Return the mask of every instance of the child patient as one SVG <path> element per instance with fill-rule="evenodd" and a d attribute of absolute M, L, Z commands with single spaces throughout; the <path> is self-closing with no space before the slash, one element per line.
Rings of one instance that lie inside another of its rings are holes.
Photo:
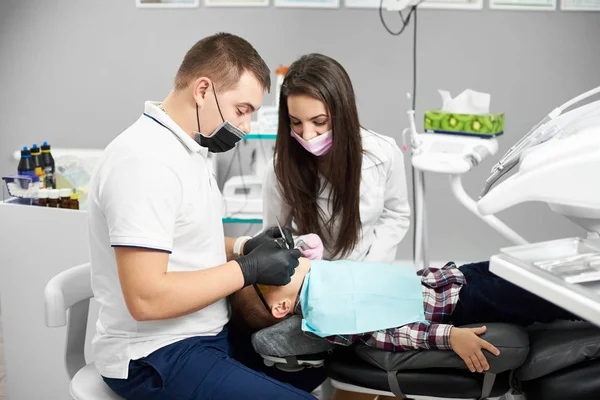
<path fill-rule="evenodd" d="M 485 326 L 474 328 L 458 328 L 454 326 L 491 322 L 502 322 L 527 325 L 537 322 L 548 323 L 558 319 L 579 319 L 567 311 L 516 286 L 489 272 L 489 262 L 469 264 L 458 267 L 451 262 L 440 268 L 430 268 L 415 272 L 412 268 L 384 264 L 348 261 L 319 261 L 302 258 L 290 282 L 287 286 L 249 286 L 231 296 L 234 319 L 240 319 L 247 327 L 257 330 L 270 326 L 293 314 L 302 315 L 302 330 L 323 337 L 334 344 L 349 345 L 359 340 L 369 346 L 390 351 L 421 349 L 454 350 L 472 372 L 483 372 L 490 368 L 483 354 L 483 348 L 496 356 L 500 353 L 494 346 L 479 337 L 486 330 Z"/>

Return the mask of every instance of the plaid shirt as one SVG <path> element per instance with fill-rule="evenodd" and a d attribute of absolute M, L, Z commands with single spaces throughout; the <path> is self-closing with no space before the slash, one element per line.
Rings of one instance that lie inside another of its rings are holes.
<path fill-rule="evenodd" d="M 452 261 L 441 268 L 429 268 L 418 271 L 417 275 L 421 276 L 424 307 L 425 321 L 416 322 L 399 327 L 361 334 L 349 335 L 338 335 L 325 338 L 333 344 L 348 346 L 355 342 L 360 341 L 371 347 L 397 352 L 415 349 L 442 349 L 447 350 L 451 349 L 449 338 L 452 325 L 448 324 L 451 315 L 458 301 L 460 289 L 466 282 L 465 278 Z M 296 305 L 296 313 L 301 314 L 299 301 Z"/>

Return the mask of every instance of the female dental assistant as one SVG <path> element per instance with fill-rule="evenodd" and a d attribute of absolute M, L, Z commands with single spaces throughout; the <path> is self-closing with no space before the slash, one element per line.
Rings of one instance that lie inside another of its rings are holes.
<path fill-rule="evenodd" d="M 407 232 L 410 222 L 410 209 L 407 197 L 407 187 L 402 153 L 393 139 L 362 128 L 359 122 L 354 93 L 350 78 L 342 66 L 330 57 L 318 54 L 312 54 L 301 57 L 291 65 L 282 84 L 279 105 L 279 125 L 273 162 L 267 168 L 263 193 L 263 223 L 265 227 L 273 226 L 278 220 L 298 235 L 313 233 L 305 238 L 308 249 L 301 252 L 307 257 L 323 255 L 327 260 L 342 259 L 391 263 L 395 259 L 397 247 Z"/>

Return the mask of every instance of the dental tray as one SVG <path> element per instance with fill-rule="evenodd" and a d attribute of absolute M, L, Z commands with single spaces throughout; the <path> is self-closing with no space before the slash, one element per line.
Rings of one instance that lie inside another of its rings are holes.
<path fill-rule="evenodd" d="M 521 246 L 508 247 L 500 250 L 504 254 L 520 262 L 549 272 L 561 278 L 568 283 L 579 283 L 600 281 L 600 239 L 568 238 Z"/>

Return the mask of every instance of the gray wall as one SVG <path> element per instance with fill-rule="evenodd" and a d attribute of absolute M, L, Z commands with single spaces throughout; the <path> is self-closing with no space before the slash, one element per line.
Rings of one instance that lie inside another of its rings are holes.
<path fill-rule="evenodd" d="M 376 10 L 340 9 L 336 10 L 250 9 L 212 9 L 160 10 L 136 9 L 134 0 L 27 0 L 1 0 L 0 10 L 0 174 L 12 174 L 17 167 L 9 155 L 21 146 L 45 140 L 58 147 L 102 147 L 138 117 L 146 99 L 162 99 L 170 90 L 173 76 L 186 50 L 198 39 L 218 31 L 229 31 L 241 35 L 253 43 L 273 69 L 307 52 L 321 52 L 336 58 L 346 67 L 354 82 L 362 124 L 374 130 L 393 136 L 400 142 L 399 132 L 407 125 L 405 93 L 411 89 L 412 59 L 412 28 L 400 37 L 392 37 L 382 27 Z M 600 13 L 531 12 L 421 10 L 418 22 L 419 53 L 417 113 L 441 105 L 436 89 L 445 88 L 456 94 L 465 87 L 492 93 L 492 110 L 506 112 L 506 133 L 500 140 L 500 154 L 551 109 L 575 95 L 600 83 Z M 462 208 L 452 197 L 445 176 L 427 176 L 428 200 L 432 257 L 439 260 L 486 258 L 507 242 Z M 580 230 L 542 205 L 519 205 L 499 216 L 528 239 L 534 241 L 580 234 Z M 497 155 L 465 178 L 466 189 L 472 196 L 478 193 Z M 398 258 L 411 258 L 412 238 L 402 243 Z M 397 27 L 397 16 L 386 12 L 389 23 Z M 264 104 L 272 104 L 273 96 L 267 95 Z"/>

